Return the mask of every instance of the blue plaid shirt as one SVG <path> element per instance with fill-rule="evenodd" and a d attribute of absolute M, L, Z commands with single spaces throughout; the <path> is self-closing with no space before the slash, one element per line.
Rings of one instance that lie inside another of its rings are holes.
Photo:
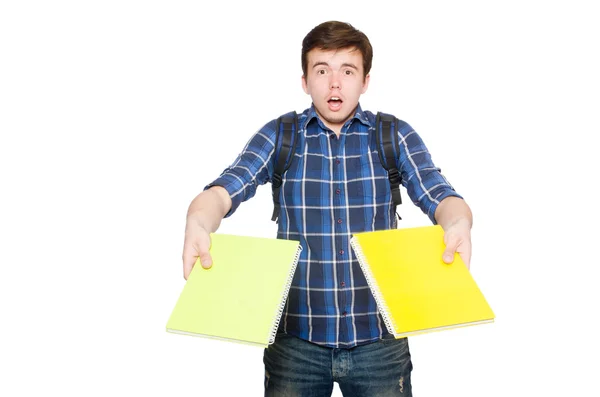
<path fill-rule="evenodd" d="M 377 340 L 387 332 L 365 278 L 350 245 L 352 233 L 397 228 L 396 220 L 387 173 L 380 162 L 375 135 L 375 115 L 368 111 L 363 111 L 359 105 L 353 117 L 343 125 L 339 138 L 322 123 L 312 106 L 299 115 L 299 140 L 292 164 L 284 175 L 280 198 L 281 210 L 278 226 L 278 238 L 300 241 L 303 248 L 280 324 L 280 330 L 317 344 L 337 348 L 348 348 Z M 416 132 L 407 124 L 401 121 L 398 129 L 400 149 L 398 164 L 404 186 L 413 202 L 435 223 L 434 214 L 440 201 L 449 196 L 459 196 L 433 163 L 426 147 Z M 227 216 L 231 215 L 241 203 L 254 196 L 258 186 L 271 181 L 274 165 L 273 158 L 276 129 L 276 120 L 272 120 L 253 136 L 236 160 L 213 182 L 205 188 L 217 185 L 224 187 L 232 198 L 232 207 Z"/>

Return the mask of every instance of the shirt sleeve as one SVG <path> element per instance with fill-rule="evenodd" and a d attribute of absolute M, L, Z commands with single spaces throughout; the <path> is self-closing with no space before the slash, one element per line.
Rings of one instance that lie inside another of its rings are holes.
<path fill-rule="evenodd" d="M 241 203 L 253 197 L 258 186 L 270 182 L 273 171 L 272 158 L 276 135 L 275 133 L 276 121 L 274 120 L 268 123 L 251 137 L 244 148 L 232 164 L 225 169 L 217 179 L 205 186 L 204 190 L 214 186 L 220 186 L 226 189 L 230 196 L 232 201 L 232 205 L 230 210 L 224 217 L 229 217 L 234 213 Z"/>
<path fill-rule="evenodd" d="M 435 224 L 437 223 L 434 216 L 438 205 L 445 198 L 451 196 L 462 198 L 454 189 L 448 181 L 441 173 L 440 168 L 436 167 L 433 162 L 430 154 L 421 137 L 415 132 L 411 126 L 404 122 L 400 121 L 398 130 L 400 151 L 399 160 L 399 168 L 401 173 L 403 186 L 407 189 L 408 194 L 413 203 L 419 207 L 430 219 Z"/>

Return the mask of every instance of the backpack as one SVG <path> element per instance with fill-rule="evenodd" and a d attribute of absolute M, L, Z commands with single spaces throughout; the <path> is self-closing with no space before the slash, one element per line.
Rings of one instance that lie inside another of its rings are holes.
<path fill-rule="evenodd" d="M 292 163 L 298 139 L 298 117 L 295 111 L 281 116 L 277 119 L 275 149 L 274 157 L 275 161 L 272 182 L 272 191 L 274 207 L 271 221 L 278 222 L 280 211 L 280 203 L 279 198 L 283 175 Z M 396 207 L 401 204 L 400 186 L 402 179 L 396 163 L 397 153 L 399 153 L 398 131 L 399 120 L 393 116 L 378 111 L 376 118 L 376 140 L 379 148 L 378 152 L 381 163 L 388 172 L 388 178 L 391 189 L 394 209 L 396 213 Z"/>

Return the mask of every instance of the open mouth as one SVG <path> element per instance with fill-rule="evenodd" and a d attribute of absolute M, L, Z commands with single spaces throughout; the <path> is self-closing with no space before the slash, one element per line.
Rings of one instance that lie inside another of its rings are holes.
<path fill-rule="evenodd" d="M 330 110 L 334 110 L 332 111 L 338 110 L 341 108 L 343 101 L 338 97 L 332 97 L 327 101 L 329 106 Z"/>

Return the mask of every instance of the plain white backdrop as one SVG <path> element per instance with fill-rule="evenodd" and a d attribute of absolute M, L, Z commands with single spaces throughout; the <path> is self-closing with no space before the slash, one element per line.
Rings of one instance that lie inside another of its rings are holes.
<path fill-rule="evenodd" d="M 281 113 L 308 108 L 311 99 L 301 89 L 300 49 L 304 34 L 321 22 L 334 19 L 350 22 L 369 36 L 375 50 L 370 88 L 360 101 L 365 109 L 394 113 L 419 131 L 440 168 L 474 211 L 472 273 L 498 317 L 494 323 L 411 338 L 414 396 L 593 396 L 597 391 L 598 321 L 598 192 L 595 136 L 600 132 L 599 24 L 589 1 L 421 2 L 254 2 L 124 1 L 1 2 L 0 11 L 0 333 L 1 396 L 120 396 L 143 395 L 196 396 L 261 396 L 263 379 L 262 348 L 166 333 L 165 324 L 183 285 L 181 258 L 186 209 L 191 200 L 232 161 L 255 131 Z M 220 232 L 272 237 L 270 186 L 265 186 L 231 218 L 223 221 Z M 405 199 L 402 226 L 428 225 L 428 219 Z"/>

